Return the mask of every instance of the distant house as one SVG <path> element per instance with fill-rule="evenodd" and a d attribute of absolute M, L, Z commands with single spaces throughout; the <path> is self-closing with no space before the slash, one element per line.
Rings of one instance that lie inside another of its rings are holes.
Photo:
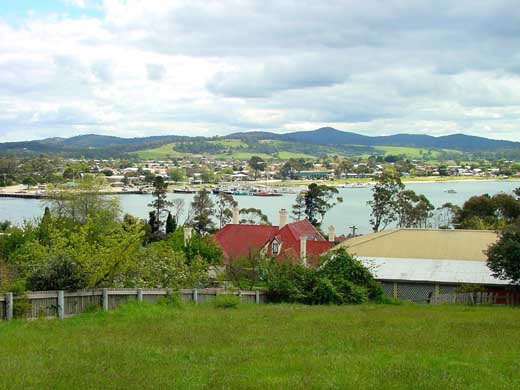
<path fill-rule="evenodd" d="M 239 224 L 238 208 L 234 208 L 233 213 L 233 222 L 220 229 L 214 236 L 224 253 L 225 263 L 228 264 L 234 260 L 248 255 L 256 250 L 264 254 L 275 256 L 281 260 L 301 262 L 306 265 L 316 265 L 320 254 L 334 247 L 335 231 L 333 227 L 329 227 L 329 236 L 327 240 L 307 219 L 288 223 L 288 213 L 284 208 L 280 212 L 280 222 L 278 226 Z"/>
<path fill-rule="evenodd" d="M 451 293 L 460 285 L 478 285 L 490 290 L 503 290 L 509 282 L 494 278 L 486 264 L 485 250 L 499 238 L 494 231 L 416 229 L 397 229 L 359 236 L 342 242 L 336 247 L 345 247 L 349 253 L 355 256 L 372 269 L 376 279 L 382 283 L 385 294 L 398 298 L 421 302 L 427 301 L 432 294 Z"/>

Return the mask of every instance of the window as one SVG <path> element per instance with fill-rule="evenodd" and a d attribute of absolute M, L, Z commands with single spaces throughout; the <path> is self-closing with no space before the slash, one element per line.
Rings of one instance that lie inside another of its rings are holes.
<path fill-rule="evenodd" d="M 279 243 L 277 241 L 273 241 L 272 246 L 272 252 L 275 256 L 276 255 L 279 253 Z"/>

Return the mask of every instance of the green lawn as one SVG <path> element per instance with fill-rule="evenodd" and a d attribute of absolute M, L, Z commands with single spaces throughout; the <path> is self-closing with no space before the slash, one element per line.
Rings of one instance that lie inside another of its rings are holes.
<path fill-rule="evenodd" d="M 150 160 L 159 159 L 164 159 L 170 157 L 179 157 L 184 154 L 178 152 L 174 150 L 175 143 L 171 143 L 169 144 L 165 144 L 158 148 L 138 151 L 131 153 L 137 155 L 139 159 L 145 160 L 152 159 Z"/>
<path fill-rule="evenodd" d="M 188 306 L 179 309 L 158 305 L 133 304 L 124 306 L 113 312 L 84 314 L 61 322 L 56 320 L 18 321 L 0 324 L 0 389 L 175 389 L 263 389 L 268 388 L 291 389 L 345 388 L 402 389 L 520 389 L 520 308 L 490 307 L 406 305 L 401 306 L 381 305 L 310 307 L 295 305 L 243 305 L 236 309 L 218 309 L 208 305 Z"/>
<path fill-rule="evenodd" d="M 266 160 L 273 159 L 273 156 L 268 154 L 261 153 L 247 152 L 241 152 L 235 151 L 231 153 L 226 153 L 215 155 L 215 158 L 222 159 L 231 159 L 229 158 L 238 159 L 249 159 L 253 156 L 257 156 L 262 158 Z"/>
<path fill-rule="evenodd" d="M 219 140 L 209 141 L 210 143 L 233 148 L 243 148 L 247 147 L 247 143 L 244 142 L 238 139 L 221 139 L 223 140 Z"/>

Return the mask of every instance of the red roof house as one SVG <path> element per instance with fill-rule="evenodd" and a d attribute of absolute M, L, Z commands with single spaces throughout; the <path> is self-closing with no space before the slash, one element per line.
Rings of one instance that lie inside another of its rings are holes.
<path fill-rule="evenodd" d="M 329 240 L 325 239 L 317 229 L 306 219 L 287 224 L 287 210 L 280 210 L 280 226 L 274 226 L 243 224 L 238 224 L 238 210 L 234 210 L 233 223 L 226 225 L 215 234 L 216 240 L 223 250 L 226 263 L 248 255 L 252 252 L 258 250 L 281 259 L 293 261 L 301 261 L 309 265 L 316 265 L 320 255 L 334 246 L 334 229 L 329 227 Z"/>

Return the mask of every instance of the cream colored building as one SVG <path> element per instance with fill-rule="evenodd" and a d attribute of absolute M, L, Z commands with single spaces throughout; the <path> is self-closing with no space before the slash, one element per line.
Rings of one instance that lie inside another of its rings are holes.
<path fill-rule="evenodd" d="M 492 288 L 502 288 L 510 282 L 494 278 L 486 264 L 486 249 L 498 240 L 498 234 L 492 231 L 462 230 L 408 229 L 396 229 L 360 236 L 345 241 L 335 247 L 346 247 L 349 253 L 355 256 L 371 269 L 377 280 L 381 281 L 386 295 L 417 301 L 426 301 L 434 294 L 453 292 L 457 286 L 467 284 L 475 284 Z"/>

